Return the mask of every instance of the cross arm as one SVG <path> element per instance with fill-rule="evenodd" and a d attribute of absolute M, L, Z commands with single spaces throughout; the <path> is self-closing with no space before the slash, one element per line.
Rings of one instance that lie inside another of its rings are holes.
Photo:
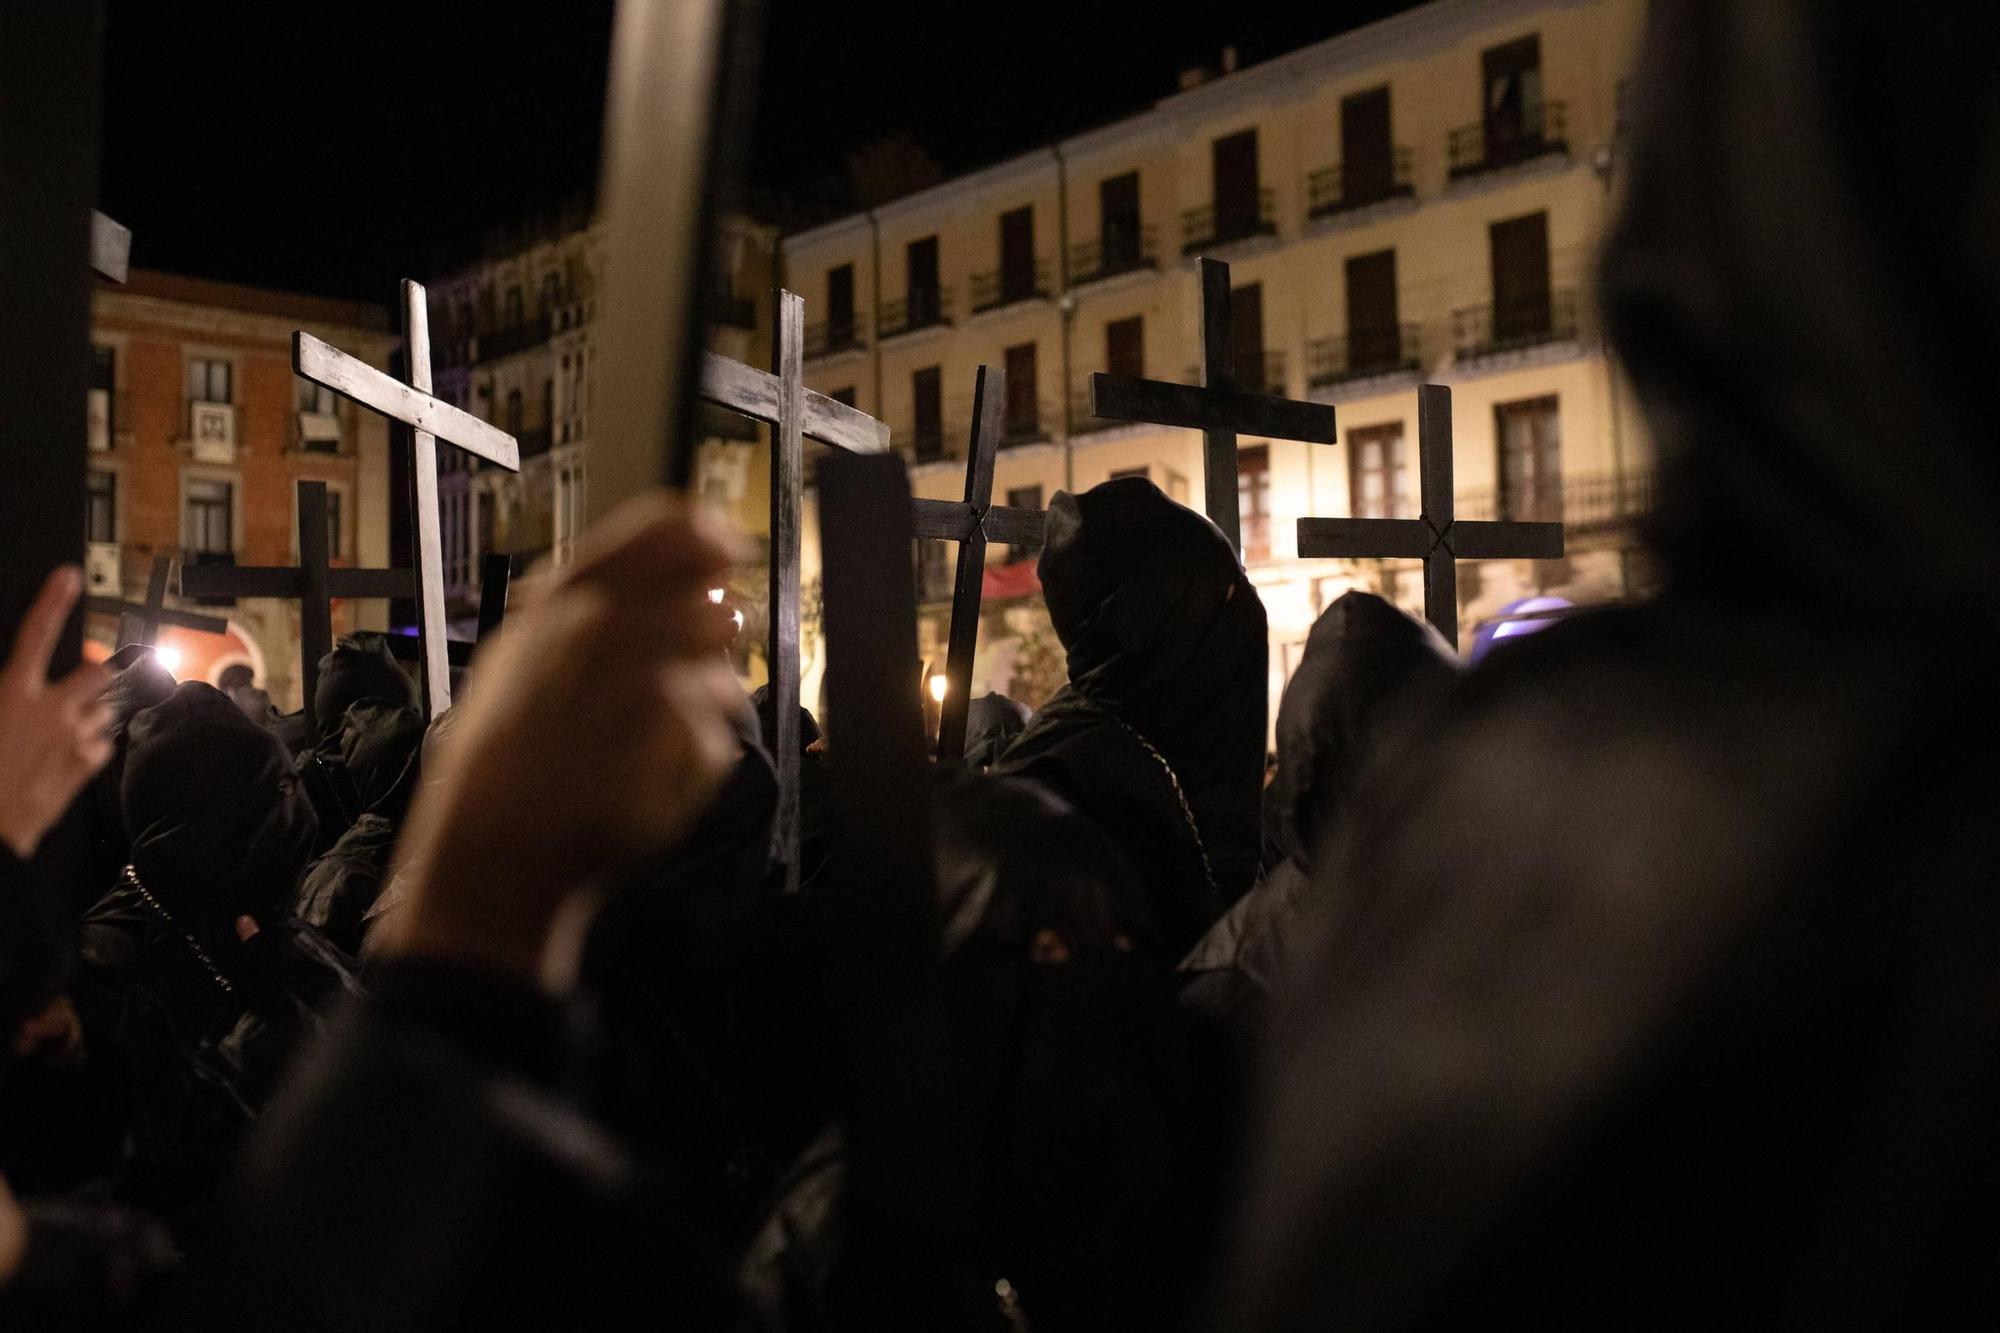
<path fill-rule="evenodd" d="M 1455 556 L 1461 559 L 1490 559 L 1513 558 L 1556 559 L 1564 554 L 1564 525 L 1552 522 L 1462 521 L 1452 525 L 1444 536 Z"/>
<path fill-rule="evenodd" d="M 1421 519 L 1363 519 L 1308 517 L 1297 521 L 1297 547 L 1300 558 L 1372 559 L 1385 558 L 1424 558 L 1437 543 L 1437 536 L 1430 524 Z"/>
<path fill-rule="evenodd" d="M 519 471 L 518 445 L 514 437 L 459 408 L 412 387 L 300 330 L 293 338 L 293 362 L 296 373 L 377 412 L 471 452 L 510 471 Z"/>
<path fill-rule="evenodd" d="M 703 352 L 698 389 L 700 397 L 725 409 L 768 423 L 777 420 L 781 384 L 778 376 L 713 352 Z M 887 452 L 891 436 L 886 423 L 810 389 L 803 391 L 802 435 L 851 453 L 868 454 Z"/>
<path fill-rule="evenodd" d="M 982 520 L 977 519 L 975 507 L 963 502 L 916 498 L 913 502 L 914 535 L 919 538 L 964 541 L 980 530 L 990 540 L 1006 545 L 1036 545 L 1042 540 L 1045 518 L 1043 511 L 996 506 L 986 507 Z"/>
<path fill-rule="evenodd" d="M 100 211 L 93 210 L 91 214 L 90 250 L 92 268 L 103 277 L 114 282 L 125 283 L 128 279 L 132 232 Z"/>
<path fill-rule="evenodd" d="M 181 570 L 181 595 L 195 597 L 267 598 L 298 598 L 304 585 L 301 569 L 289 566 L 269 567 L 215 565 L 186 567 Z M 334 568 L 327 572 L 327 591 L 330 596 L 351 599 L 387 599 L 413 596 L 413 575 L 410 570 Z"/>
<path fill-rule="evenodd" d="M 1095 373 L 1090 377 L 1091 414 L 1109 420 L 1138 421 L 1191 429 L 1228 431 L 1271 438 L 1330 444 L 1339 441 L 1333 406 L 1228 390 Z"/>

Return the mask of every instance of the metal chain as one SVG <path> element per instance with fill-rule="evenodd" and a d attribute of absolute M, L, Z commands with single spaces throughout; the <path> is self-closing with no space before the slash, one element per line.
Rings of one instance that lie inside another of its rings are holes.
<path fill-rule="evenodd" d="M 1169 782 L 1186 826 L 1192 837 L 1200 860 L 1206 882 L 1212 894 L 1220 895 L 1203 838 L 1175 770 L 1163 754 L 1145 737 L 1123 719 L 1107 708 L 1096 704 L 1099 711 L 1140 745 L 1158 764 Z"/>
<path fill-rule="evenodd" d="M 145 903 L 179 934 L 184 944 L 220 988 L 234 1000 L 237 989 L 222 972 L 209 954 L 196 938 L 181 925 L 171 911 L 151 893 L 139 878 L 134 867 L 129 864 L 123 869 L 123 877 L 128 885 L 136 891 Z"/>

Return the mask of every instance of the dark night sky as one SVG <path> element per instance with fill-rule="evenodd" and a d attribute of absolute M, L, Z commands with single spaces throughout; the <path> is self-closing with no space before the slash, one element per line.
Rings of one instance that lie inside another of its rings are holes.
<path fill-rule="evenodd" d="M 102 200 L 107 211 L 134 229 L 136 265 L 324 294 L 387 301 L 399 275 L 430 273 L 439 254 L 587 193 L 595 179 L 612 0 L 314 5 L 108 0 Z M 1216 63 L 1222 45 L 1235 44 L 1245 65 L 1411 6 L 1407 0 L 1322 0 L 1321 4 L 1163 6 L 1047 0 L 978 6 L 911 0 L 770 0 L 764 76 L 750 177 L 759 197 L 806 209 L 837 195 L 848 149 L 906 130 L 949 171 L 963 170 L 1140 108 L 1172 90 L 1181 67 Z"/>

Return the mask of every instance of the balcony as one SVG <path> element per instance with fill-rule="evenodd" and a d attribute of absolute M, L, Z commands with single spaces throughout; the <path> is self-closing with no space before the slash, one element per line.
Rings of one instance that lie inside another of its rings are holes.
<path fill-rule="evenodd" d="M 1344 164 L 1335 164 L 1307 176 L 1308 220 L 1329 217 L 1392 199 L 1414 197 L 1412 156 L 1410 148 L 1398 146 L 1393 150 L 1387 174 L 1370 170 L 1349 171 Z"/>
<path fill-rule="evenodd" d="M 1508 168 L 1551 154 L 1567 154 L 1565 104 L 1560 101 L 1545 101 L 1525 106 L 1517 125 L 1491 119 L 1450 131 L 1448 144 L 1449 176 L 1454 181 L 1487 172 Z"/>
<path fill-rule="evenodd" d="M 1258 189 L 1256 216 L 1219 219 L 1216 208 L 1212 203 L 1182 213 L 1183 256 L 1191 256 L 1205 250 L 1260 236 L 1276 235 L 1274 193 L 1269 186 Z"/>
<path fill-rule="evenodd" d="M 949 287 L 917 289 L 904 298 L 882 303 L 878 313 L 878 337 L 885 339 L 933 327 L 948 325 L 952 322 L 953 292 Z"/>
<path fill-rule="evenodd" d="M 1155 227 L 1147 225 L 1134 230 L 1108 229 L 1100 239 L 1073 244 L 1069 250 L 1069 281 L 1072 286 L 1078 286 L 1141 270 L 1157 270 Z"/>
<path fill-rule="evenodd" d="M 1502 496 L 1495 487 L 1460 490 L 1455 499 L 1455 518 L 1485 520 L 1501 517 L 1516 521 L 1558 521 L 1564 523 L 1570 537 L 1629 528 L 1651 513 L 1655 498 L 1655 475 L 1650 469 L 1620 474 L 1604 473 L 1557 479 L 1554 484 L 1532 487 L 1525 494 Z"/>
<path fill-rule="evenodd" d="M 551 315 L 545 314 L 514 325 L 501 327 L 479 333 L 474 340 L 474 359 L 479 363 L 510 355 L 547 342 L 552 332 Z"/>
<path fill-rule="evenodd" d="M 1307 348 L 1307 382 L 1309 387 L 1322 388 L 1359 379 L 1402 372 L 1416 373 L 1421 367 L 1420 327 L 1415 324 L 1403 324 L 1396 327 L 1377 330 L 1361 330 L 1346 337 L 1311 340 Z"/>
<path fill-rule="evenodd" d="M 954 425 L 937 422 L 930 430 L 914 426 L 906 436 L 896 431 L 896 438 L 907 438 L 911 443 L 913 461 L 920 463 L 938 461 L 950 456 L 946 441 L 955 438 L 965 438 L 963 429 Z"/>
<path fill-rule="evenodd" d="M 1051 293 L 1050 263 L 1046 260 L 1037 259 L 1031 275 L 1010 273 L 1004 270 L 994 270 L 975 273 L 970 280 L 971 312 L 976 314 L 1031 300 L 1047 300 Z"/>
<path fill-rule="evenodd" d="M 1267 349 L 1256 356 L 1246 370 L 1241 357 L 1235 371 L 1235 388 L 1243 392 L 1282 396 L 1286 393 L 1286 362 L 1284 351 Z M 1184 383 L 1199 385 L 1204 381 L 1199 366 L 1190 366 L 1185 372 Z"/>
<path fill-rule="evenodd" d="M 1060 417 L 1051 404 L 1037 402 L 1030 410 L 1017 415 L 1011 412 L 1003 420 L 1001 442 L 1002 446 L 1009 446 L 1047 441 L 1052 437 L 1053 425 Z"/>
<path fill-rule="evenodd" d="M 862 349 L 865 345 L 853 320 L 849 319 L 842 323 L 823 322 L 807 326 L 804 335 L 804 357 L 809 360 Z"/>
<path fill-rule="evenodd" d="M 1486 304 L 1453 311 L 1454 357 L 1459 364 L 1476 362 L 1489 357 L 1572 340 L 1578 336 L 1575 289 L 1558 289 L 1502 305 Z"/>

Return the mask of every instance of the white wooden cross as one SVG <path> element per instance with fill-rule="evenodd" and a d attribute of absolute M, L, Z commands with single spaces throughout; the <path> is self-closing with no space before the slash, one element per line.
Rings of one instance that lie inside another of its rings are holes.
<path fill-rule="evenodd" d="M 432 395 L 427 295 L 421 284 L 405 279 L 402 286 L 408 384 L 300 330 L 294 333 L 293 358 L 295 373 L 413 429 L 411 460 L 413 507 L 416 522 L 418 623 L 425 713 L 433 718 L 451 705 L 451 689 L 445 615 L 435 441 L 441 439 L 511 471 L 520 471 L 518 444 L 513 436 Z"/>

